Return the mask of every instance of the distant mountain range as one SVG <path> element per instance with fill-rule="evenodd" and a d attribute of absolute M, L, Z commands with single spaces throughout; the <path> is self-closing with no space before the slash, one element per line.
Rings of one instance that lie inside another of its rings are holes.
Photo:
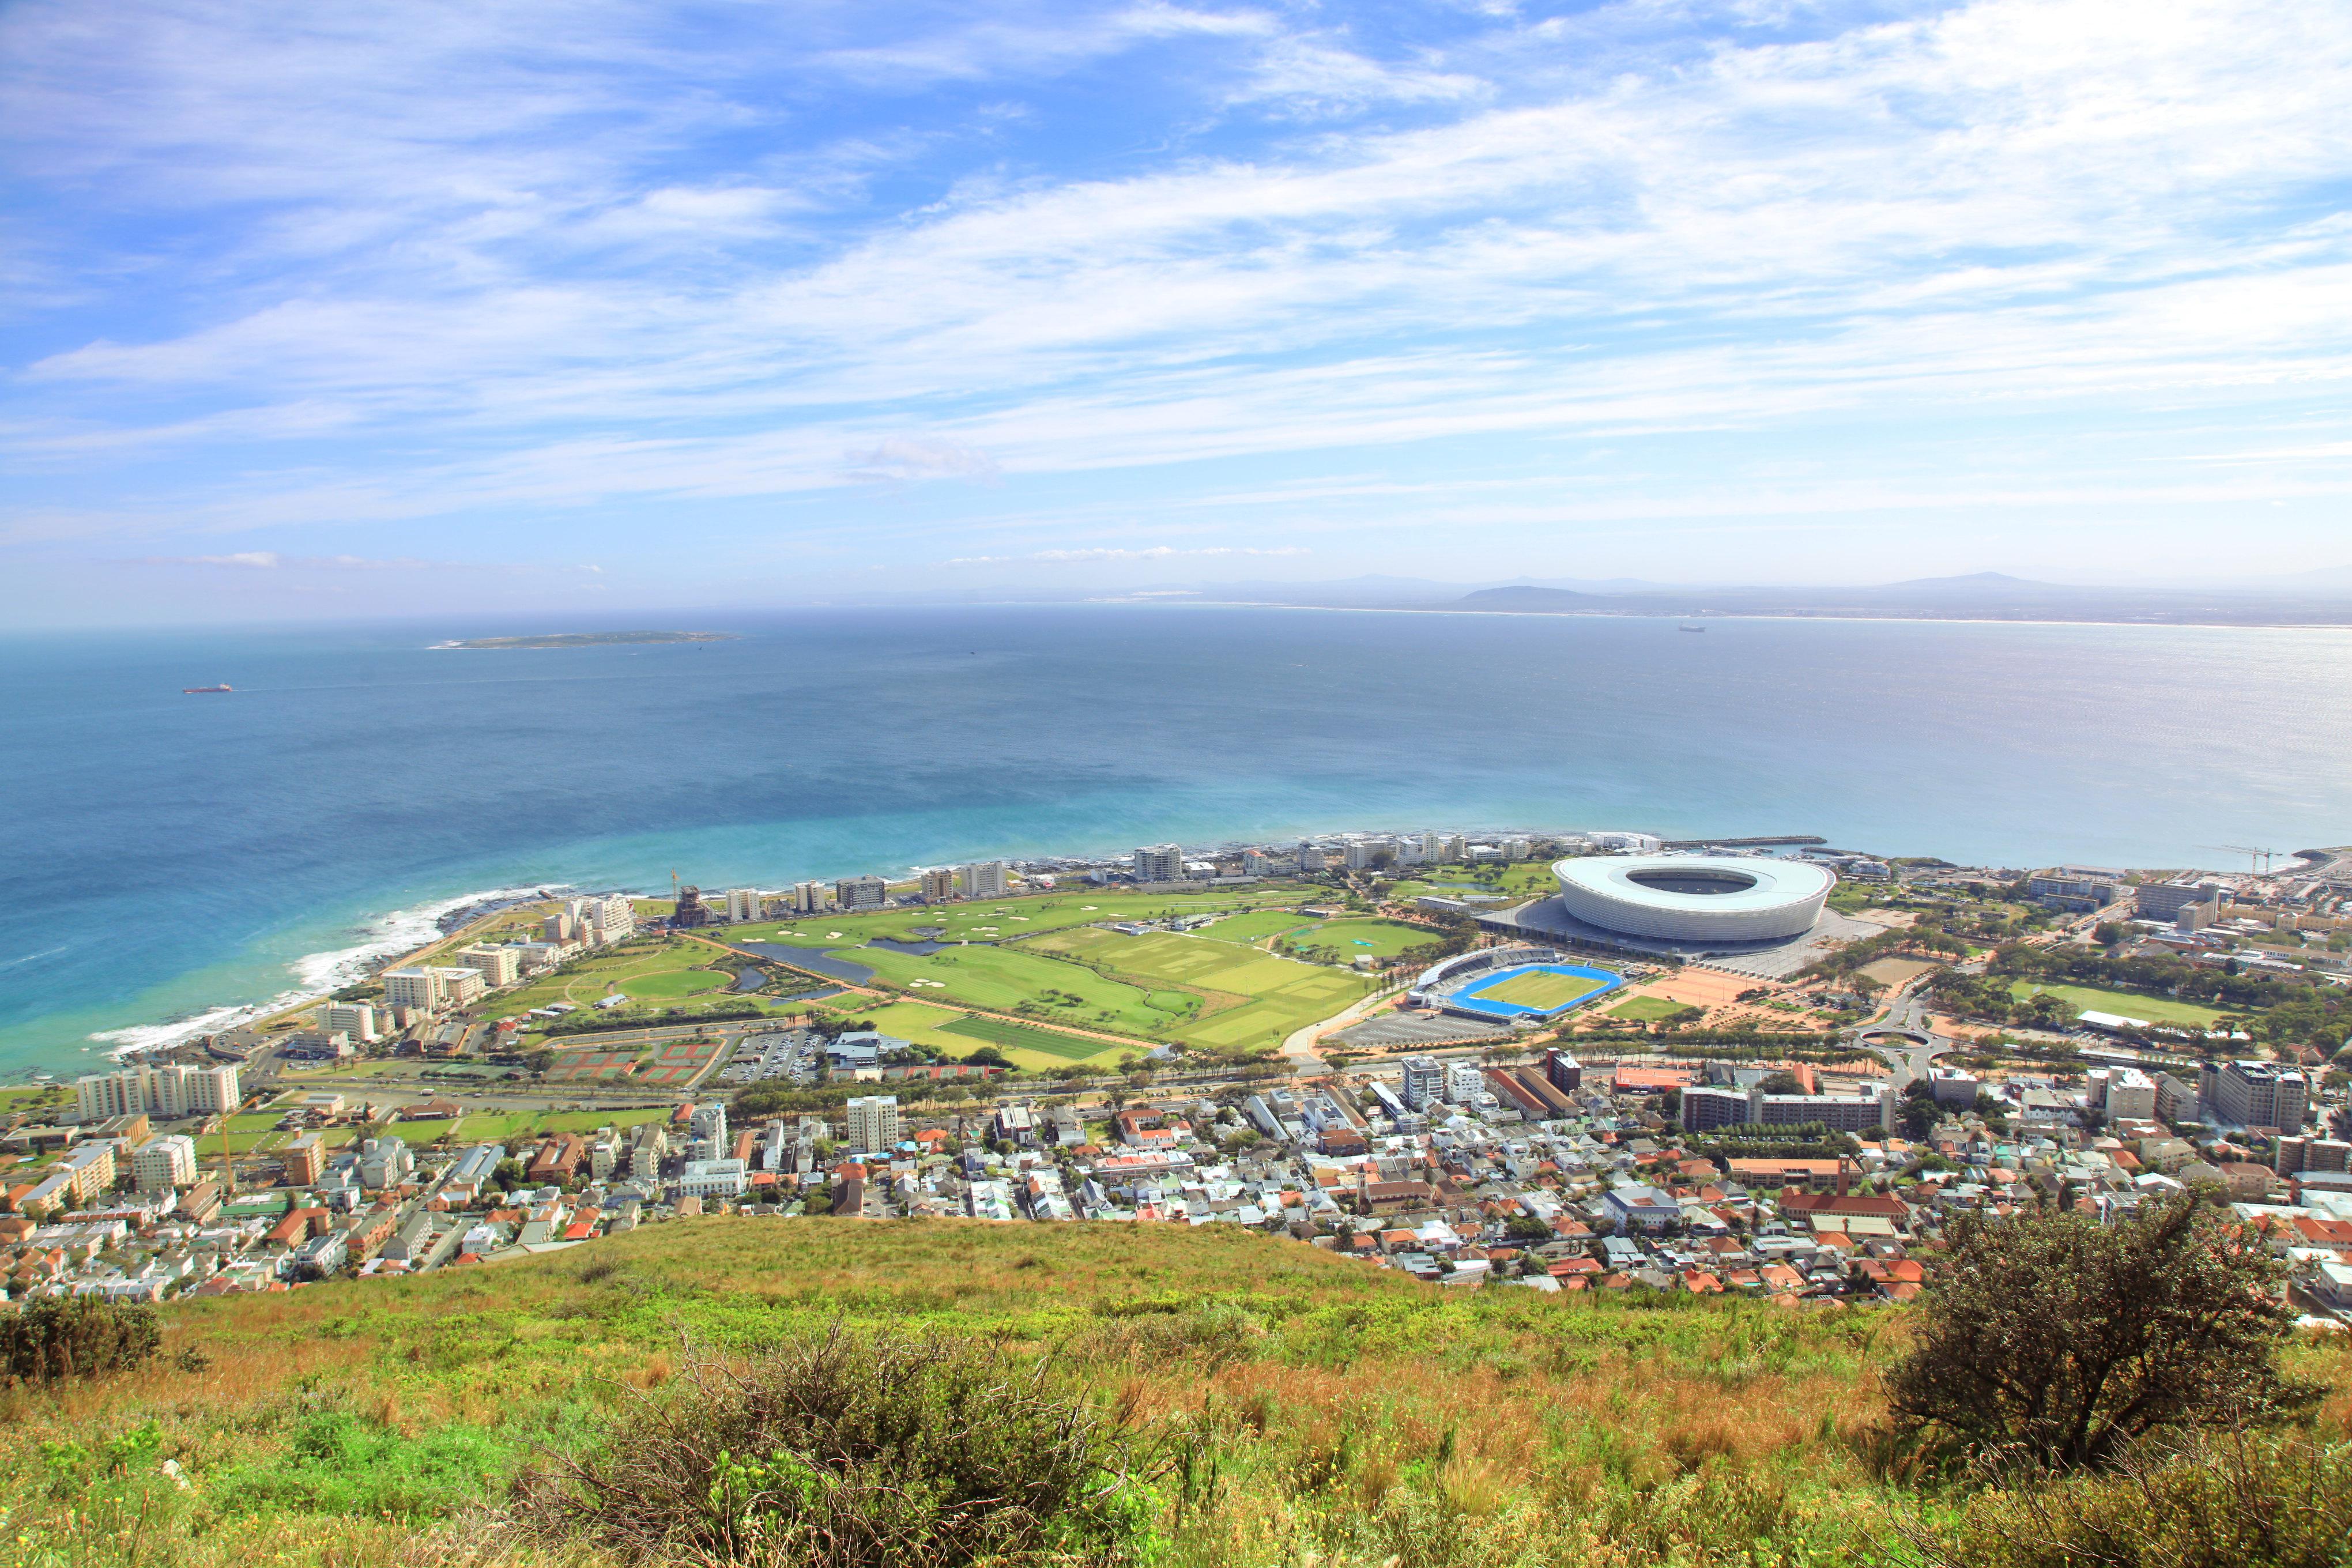
<path fill-rule="evenodd" d="M 2093 586 L 2042 583 L 1990 572 L 1961 576 L 1917 579 L 1871 586 L 1655 586 L 1603 593 L 1535 585 L 1506 585 L 1472 591 L 1443 608 L 1492 613 L 1650 616 L 1697 618 L 1712 616 L 1751 616 L 2072 621 L 2133 624 L 2352 625 L 2352 589 L 2332 586 L 2207 589 Z"/>
<path fill-rule="evenodd" d="M 1308 608 L 1677 617 L 1746 616 L 2037 621 L 2169 625 L 2352 626 L 2352 568 L 2335 568 L 2296 574 L 2200 586 L 2062 584 L 1990 572 L 1865 585 L 1669 584 L 1637 579 L 1548 579 L 1480 584 L 1378 574 L 1323 582 L 1209 582 L 1113 589 L 995 587 L 959 593 L 871 595 L 865 602 L 1224 604 Z"/>

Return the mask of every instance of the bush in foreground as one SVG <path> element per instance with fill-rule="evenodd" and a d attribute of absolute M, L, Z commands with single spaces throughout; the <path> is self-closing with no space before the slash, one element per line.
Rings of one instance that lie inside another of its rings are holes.
<path fill-rule="evenodd" d="M 2276 1356 L 2294 1328 L 2294 1313 L 2275 1296 L 2282 1268 L 2255 1238 L 2242 1237 L 2217 1211 L 2184 1198 L 2106 1226 L 2083 1213 L 2051 1211 L 2000 1219 L 1962 1215 L 1947 1228 L 1950 1251 L 1915 1311 L 1911 1349 L 1883 1377 L 1895 1439 L 1928 1455 L 1957 1450 L 2054 1471 L 2108 1465 L 2151 1434 L 2262 1424 L 2309 1407 L 2318 1391 L 2283 1377 Z"/>
<path fill-rule="evenodd" d="M 1130 1436 L 1054 1387 L 1045 1363 L 1021 1361 L 992 1346 L 936 1337 L 857 1336 L 838 1330 L 739 1365 L 693 1354 L 667 1395 L 638 1400 L 577 1455 L 554 1457 L 518 1486 L 516 1515 L 522 1532 L 549 1547 L 587 1543 L 625 1563 L 807 1564 L 831 1568 L 950 1568 L 971 1563 L 1109 1563 L 1150 1527 L 1157 1508 Z"/>
<path fill-rule="evenodd" d="M 74 1378 L 92 1378 L 139 1366 L 153 1357 L 160 1346 L 160 1331 L 154 1310 L 144 1304 L 110 1302 L 89 1297 L 64 1297 L 36 1300 L 12 1316 L 0 1319 L 0 1381 L 8 1384 L 43 1384 Z"/>

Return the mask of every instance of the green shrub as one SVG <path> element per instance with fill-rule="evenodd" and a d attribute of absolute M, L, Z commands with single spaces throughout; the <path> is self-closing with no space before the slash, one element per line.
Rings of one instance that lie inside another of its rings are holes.
<path fill-rule="evenodd" d="M 637 1400 L 579 1452 L 553 1458 L 518 1486 L 513 1516 L 520 1530 L 552 1548 L 588 1543 L 627 1563 L 793 1563 L 835 1568 L 915 1568 L 1115 1562 L 1150 1530 L 1158 1505 L 1132 1435 L 1090 1415 L 1081 1398 L 1057 1390 L 1045 1363 L 1024 1361 L 993 1346 L 928 1337 L 859 1336 L 835 1331 L 786 1347 L 740 1368 L 696 1353 L 664 1397 Z"/>
<path fill-rule="evenodd" d="M 64 1297 L 36 1300 L 13 1316 L 0 1320 L 0 1380 L 11 1384 L 41 1384 L 78 1377 L 90 1378 L 136 1367 L 154 1357 L 161 1344 L 155 1311 L 144 1303 L 113 1303 L 94 1297 Z"/>
<path fill-rule="evenodd" d="M 2204 1435 L 2126 1455 L 2106 1472 L 2057 1479 L 2039 1476 L 1979 1491 L 1943 1527 L 1914 1530 L 1914 1543 L 1931 1568 L 2336 1568 L 2352 1551 L 2352 1453 L 2304 1439 L 2239 1433 Z"/>
<path fill-rule="evenodd" d="M 286 1450 L 273 1458 L 230 1469 L 215 1478 L 209 1489 L 214 1501 L 223 1511 L 243 1513 L 283 1511 L 415 1520 L 451 1514 L 486 1498 L 512 1467 L 513 1452 L 506 1442 L 482 1428 L 461 1425 L 438 1426 L 413 1436 L 387 1425 L 341 1410 L 325 1410 L 304 1416 L 293 1426 Z"/>

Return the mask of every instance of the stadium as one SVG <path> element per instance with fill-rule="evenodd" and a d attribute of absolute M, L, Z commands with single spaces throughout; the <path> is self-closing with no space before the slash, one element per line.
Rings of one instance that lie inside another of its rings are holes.
<path fill-rule="evenodd" d="M 1624 985 L 1622 976 L 1612 971 L 1570 963 L 1555 949 L 1532 945 L 1517 945 L 1475 951 L 1445 961 L 1423 973 L 1412 986 L 1409 1000 L 1416 1005 L 1437 1007 L 1450 1013 L 1496 1022 L 1549 1019 Z"/>
<path fill-rule="evenodd" d="M 1558 861 L 1553 868 L 1566 913 L 1592 927 L 1636 937 L 1713 943 L 1748 943 L 1789 939 L 1813 930 L 1836 878 L 1826 868 L 1807 861 L 1747 857 L 1696 855 L 1648 855 L 1575 858 Z"/>

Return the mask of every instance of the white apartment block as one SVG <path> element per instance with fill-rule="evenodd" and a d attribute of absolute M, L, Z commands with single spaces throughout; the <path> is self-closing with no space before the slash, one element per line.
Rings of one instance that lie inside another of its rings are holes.
<path fill-rule="evenodd" d="M 481 974 L 487 986 L 502 986 L 513 984 L 520 977 L 521 955 L 517 949 L 501 945 L 476 944 L 458 951 L 452 955 L 454 966 L 470 969 Z"/>
<path fill-rule="evenodd" d="M 795 884 L 790 892 L 789 901 L 793 910 L 799 913 L 820 913 L 831 906 L 834 896 L 833 889 L 822 881 L 809 880 Z"/>
<path fill-rule="evenodd" d="M 850 1147 L 868 1153 L 889 1150 L 900 1141 L 901 1124 L 898 1100 L 894 1095 L 851 1098 L 846 1104 L 846 1141 Z"/>
<path fill-rule="evenodd" d="M 2154 1079 L 2137 1069 L 2128 1067 L 2095 1070 L 2086 1076 L 2094 1104 L 2102 1109 L 2109 1123 L 2156 1120 L 2158 1109 L 2158 1087 Z"/>
<path fill-rule="evenodd" d="M 1444 1100 L 1446 1084 L 1445 1066 L 1433 1057 L 1423 1055 L 1403 1058 L 1401 1062 L 1402 1099 L 1411 1110 L 1418 1111 Z"/>
<path fill-rule="evenodd" d="M 967 898 L 986 899 L 1005 897 L 1008 887 L 1008 871 L 1005 863 L 1000 859 L 968 864 L 962 867 L 960 873 L 962 893 Z"/>
<path fill-rule="evenodd" d="M 747 923 L 758 921 L 763 913 L 763 900 L 757 889 L 745 888 L 729 889 L 725 895 L 726 918 L 731 923 Z"/>
<path fill-rule="evenodd" d="M 161 1067 L 137 1066 L 109 1074 L 86 1076 L 76 1081 L 79 1120 L 86 1123 L 130 1114 L 172 1119 L 236 1109 L 242 1100 L 236 1067 L 169 1064 Z"/>
<path fill-rule="evenodd" d="M 381 977 L 387 1006 L 395 1009 L 409 1009 L 428 1013 L 438 1010 L 443 1004 L 443 991 L 434 970 L 420 968 L 404 968 L 385 972 Z"/>
<path fill-rule="evenodd" d="M 331 1032 L 341 1032 L 355 1043 L 372 1043 L 378 1037 L 379 1030 L 375 1008 L 368 1003 L 331 1003 L 321 1014 L 321 1026 Z"/>
<path fill-rule="evenodd" d="M 1265 876 L 1275 874 L 1282 863 L 1275 857 L 1256 848 L 1251 848 L 1244 851 L 1242 857 L 1244 874 L 1253 876 Z"/>
<path fill-rule="evenodd" d="M 1132 873 L 1138 882 L 1178 881 L 1184 879 L 1184 858 L 1181 847 L 1173 843 L 1138 847 L 1133 854 Z"/>
<path fill-rule="evenodd" d="M 924 870 L 919 877 L 919 892 L 927 902 L 945 901 L 959 895 L 961 879 L 957 872 L 951 868 L 936 868 Z"/>
<path fill-rule="evenodd" d="M 1326 868 L 1327 860 L 1325 851 L 1310 844 L 1301 843 L 1297 850 L 1297 865 L 1298 871 L 1304 874 L 1318 874 Z"/>
<path fill-rule="evenodd" d="M 2302 1131 L 2308 1110 L 2308 1085 L 2303 1074 L 2293 1068 L 2263 1061 L 2234 1060 L 2217 1065 L 2210 1062 L 2201 1065 L 2200 1085 L 2200 1098 L 2209 1115 L 2222 1123 L 2250 1127 L 2270 1127 L 2289 1134 Z"/>
<path fill-rule="evenodd" d="M 197 1176 L 197 1154 L 194 1139 L 181 1133 L 152 1138 L 132 1153 L 132 1169 L 135 1185 L 140 1192 L 153 1194 L 192 1184 Z"/>

